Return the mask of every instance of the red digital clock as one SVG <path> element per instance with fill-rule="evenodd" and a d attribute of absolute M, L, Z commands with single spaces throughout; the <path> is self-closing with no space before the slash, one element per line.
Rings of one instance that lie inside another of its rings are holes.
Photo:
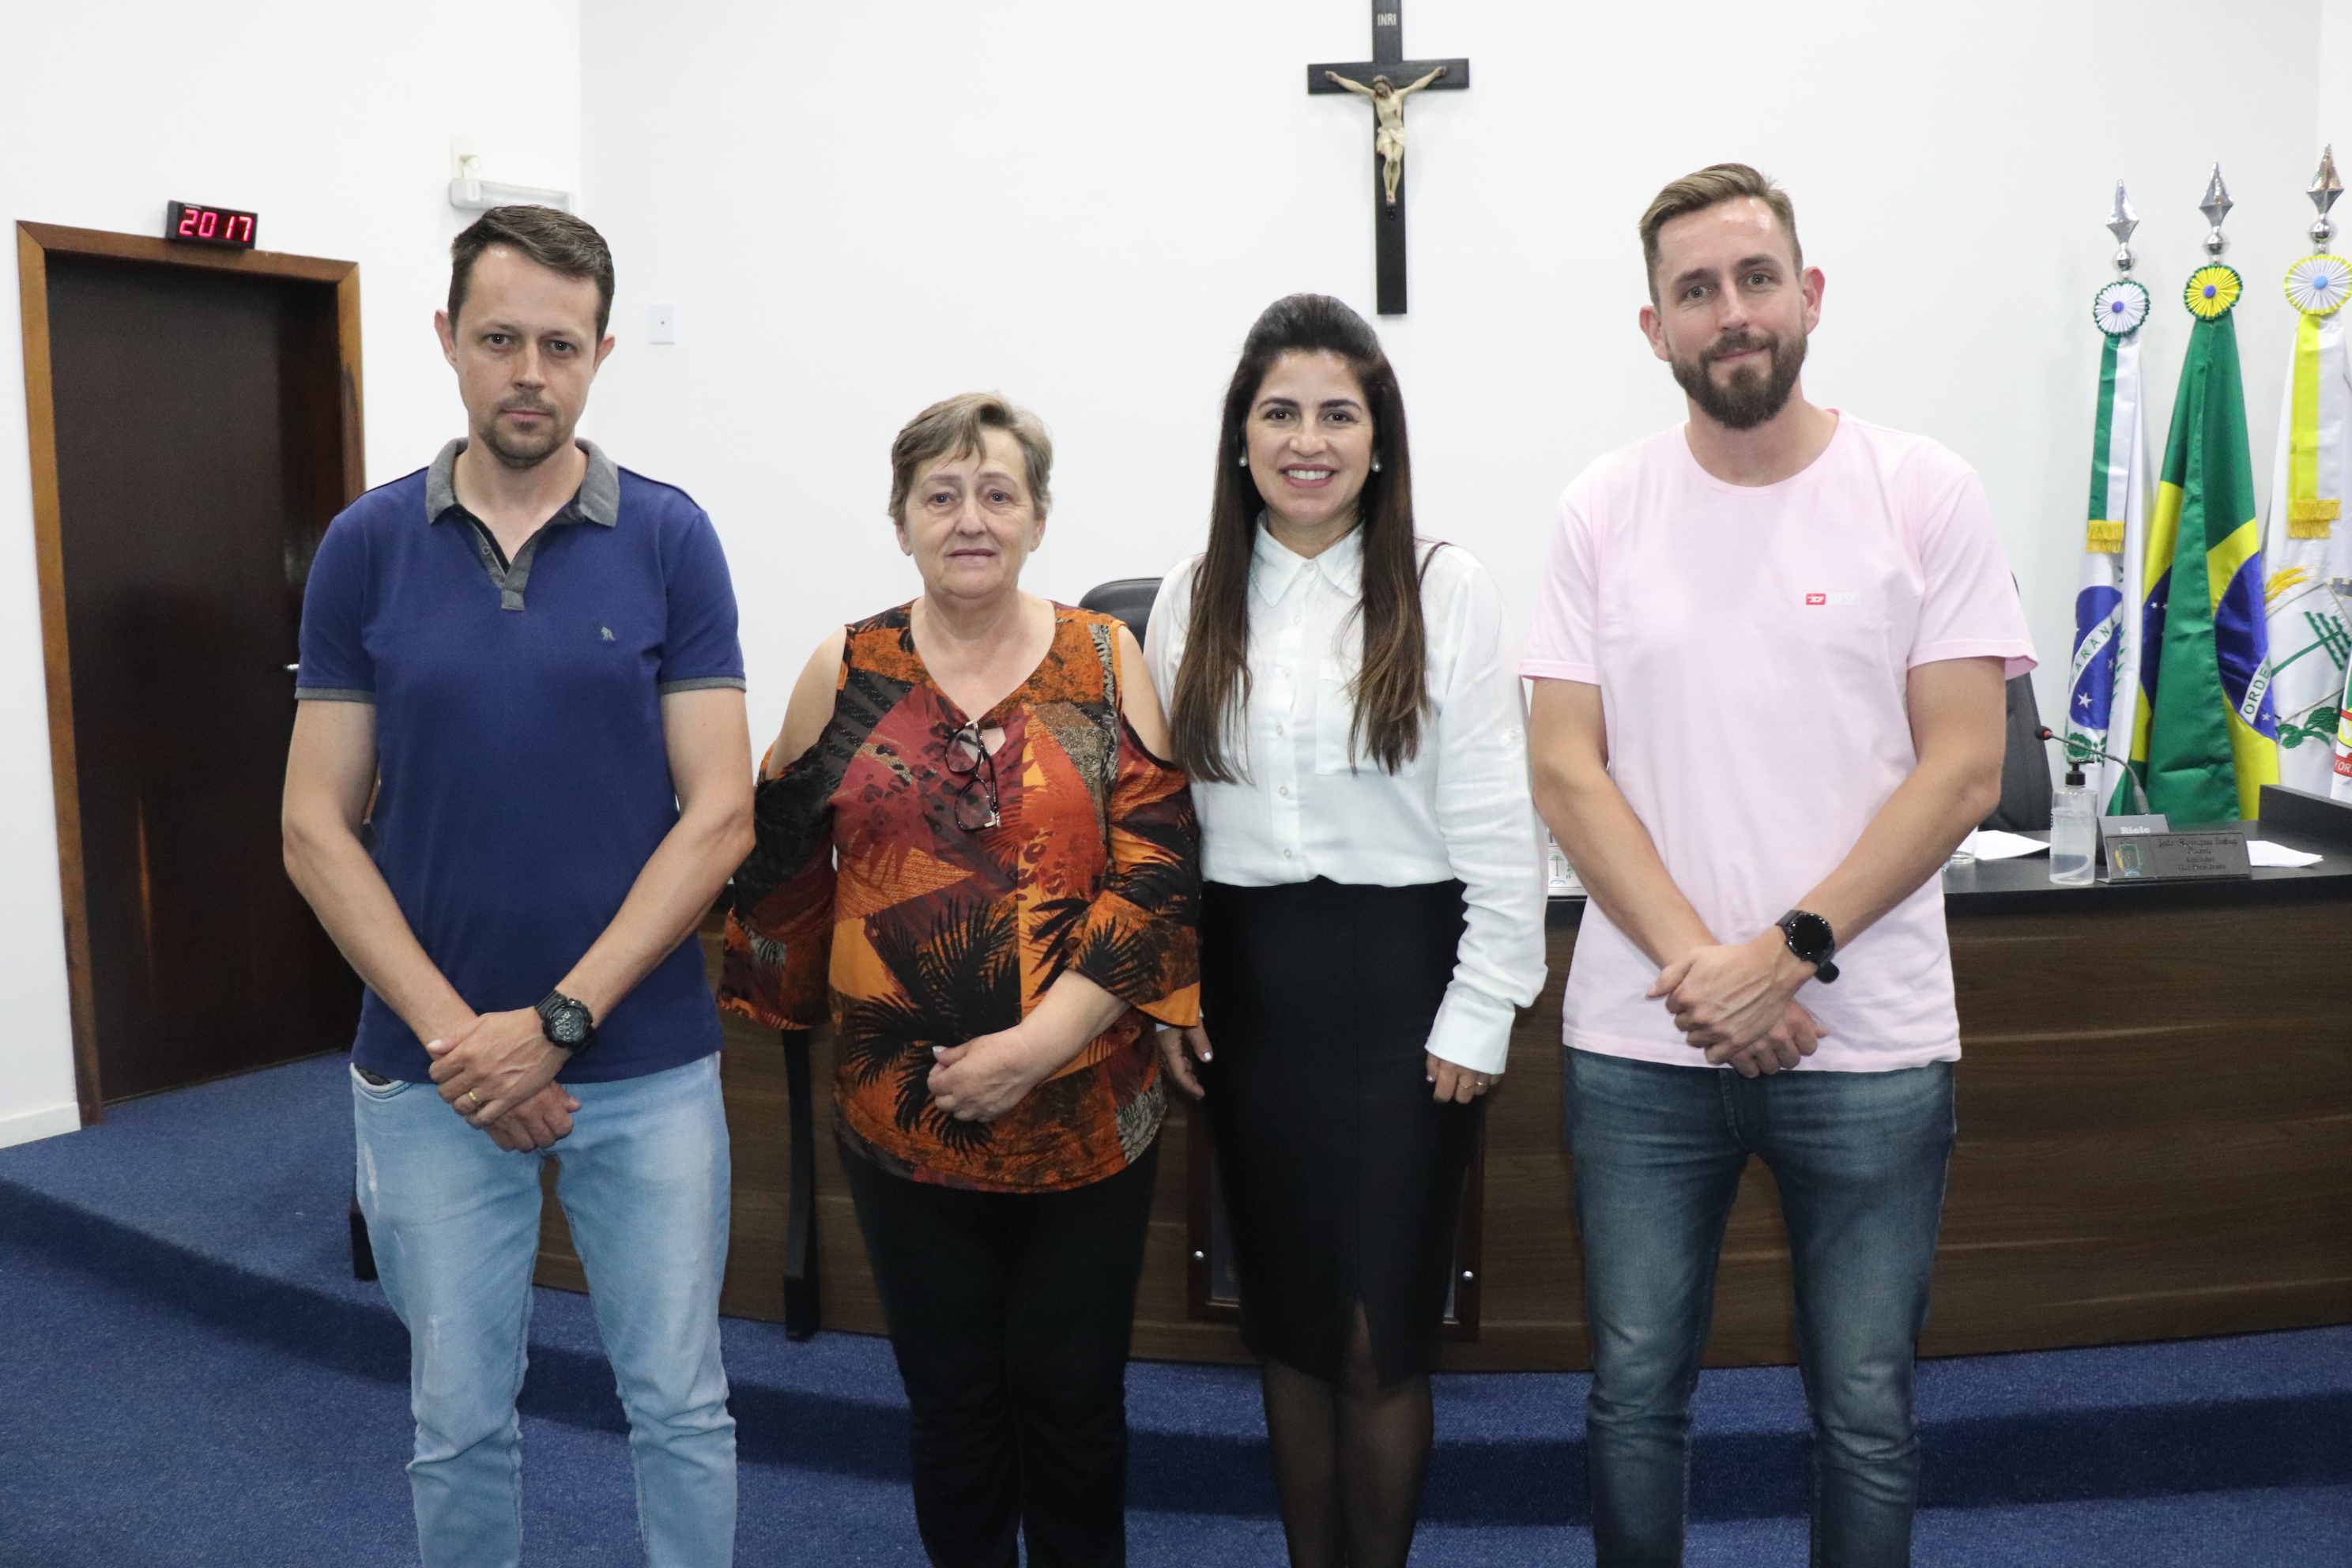
<path fill-rule="evenodd" d="M 219 208 L 173 200 L 167 206 L 166 238 L 252 249 L 255 244 L 256 215 L 250 212 Z"/>

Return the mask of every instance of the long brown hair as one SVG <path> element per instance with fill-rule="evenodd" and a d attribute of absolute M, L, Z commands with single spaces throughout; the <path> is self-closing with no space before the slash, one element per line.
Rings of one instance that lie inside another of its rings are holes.
<path fill-rule="evenodd" d="M 1404 411 L 1395 375 L 1370 326 L 1348 305 L 1327 296 L 1298 293 L 1276 301 L 1253 324 L 1224 397 L 1208 545 L 1194 584 L 1185 650 L 1176 681 L 1171 717 L 1175 759 L 1196 779 L 1236 783 L 1238 760 L 1229 752 L 1233 717 L 1248 699 L 1249 582 L 1263 499 L 1244 467 L 1247 415 L 1274 364 L 1285 354 L 1328 353 L 1344 360 L 1361 387 L 1371 423 L 1378 470 L 1369 475 L 1356 504 L 1361 550 L 1362 660 L 1354 684 L 1349 750 L 1391 773 L 1418 753 L 1427 708 L 1424 627 L 1412 511 L 1410 460 Z"/>

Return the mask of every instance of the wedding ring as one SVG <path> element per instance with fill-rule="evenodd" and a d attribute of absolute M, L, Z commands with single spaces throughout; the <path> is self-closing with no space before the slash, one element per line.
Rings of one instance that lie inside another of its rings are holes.
<path fill-rule="evenodd" d="M 467 1092 L 467 1097 L 478 1110 L 485 1104 L 475 1091 L 469 1089 Z"/>

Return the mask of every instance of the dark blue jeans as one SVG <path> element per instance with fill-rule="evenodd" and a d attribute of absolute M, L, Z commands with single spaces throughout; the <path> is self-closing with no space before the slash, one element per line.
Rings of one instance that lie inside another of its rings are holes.
<path fill-rule="evenodd" d="M 1813 1421 L 1812 1562 L 1819 1568 L 1878 1568 L 1906 1563 L 1919 1469 L 1912 1383 L 1915 1341 L 1925 1324 L 1949 1153 L 1955 1138 L 1952 1063 L 1879 1073 L 1805 1071 L 1748 1079 L 1727 1070 L 1660 1065 L 1570 1049 L 1565 1053 L 1566 1107 L 1594 1360 L 1587 1437 L 1599 1568 L 1664 1568 L 1682 1563 L 1688 1479 L 1689 1410 L 1709 1329 L 1718 1253 L 1741 1173 L 1750 1154 L 1760 1155 L 1775 1175 L 1793 1258 L 1799 1357 Z"/>

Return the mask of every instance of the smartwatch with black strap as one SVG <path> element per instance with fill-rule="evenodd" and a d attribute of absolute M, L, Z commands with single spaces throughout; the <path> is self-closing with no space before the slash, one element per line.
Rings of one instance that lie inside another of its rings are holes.
<path fill-rule="evenodd" d="M 1837 945 L 1831 924 L 1821 915 L 1800 910 L 1791 910 L 1774 923 L 1782 931 L 1789 950 L 1801 960 L 1815 964 L 1815 978 L 1824 984 L 1835 982 L 1840 972 L 1832 960 Z"/>
<path fill-rule="evenodd" d="M 542 1033 L 550 1043 L 566 1050 L 575 1057 L 587 1051 L 594 1043 L 596 1033 L 593 1015 L 585 1005 L 557 991 L 551 992 L 538 1003 L 535 1009 L 542 1019 Z"/>

